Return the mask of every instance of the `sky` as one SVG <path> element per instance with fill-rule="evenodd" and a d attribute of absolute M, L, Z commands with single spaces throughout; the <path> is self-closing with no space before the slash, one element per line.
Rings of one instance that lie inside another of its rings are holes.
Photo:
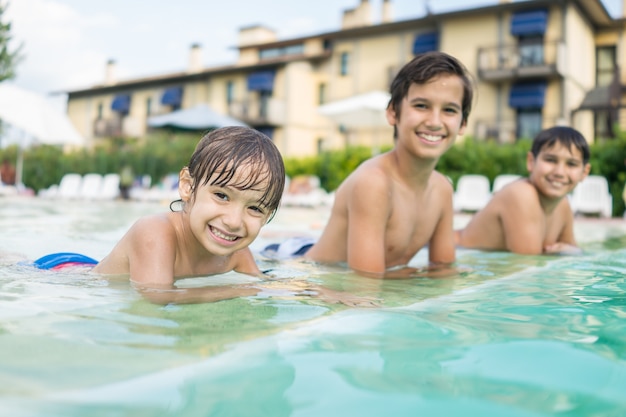
<path fill-rule="evenodd" d="M 360 0 L 105 0 L 0 0 L 7 8 L 3 20 L 12 24 L 12 47 L 22 44 L 23 60 L 17 68 L 17 77 L 11 82 L 22 88 L 43 94 L 86 88 L 100 83 L 104 80 L 106 61 L 115 59 L 117 80 L 123 80 L 184 71 L 188 63 L 190 46 L 196 42 L 202 46 L 203 64 L 208 67 L 235 62 L 237 57 L 236 47 L 239 28 L 259 24 L 275 29 L 279 40 L 340 29 L 343 10 L 356 7 Z M 433 13 L 496 4 L 496 0 L 391 0 L 394 20 L 404 20 L 424 16 L 427 2 Z M 382 0 L 370 0 L 373 22 L 379 22 Z M 619 13 L 622 0 L 603 0 L 610 13 Z"/>

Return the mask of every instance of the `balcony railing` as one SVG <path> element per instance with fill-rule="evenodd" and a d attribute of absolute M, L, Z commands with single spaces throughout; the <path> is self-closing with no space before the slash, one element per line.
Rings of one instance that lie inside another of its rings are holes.
<path fill-rule="evenodd" d="M 99 119 L 94 122 L 94 137 L 120 137 L 124 136 L 135 137 L 140 136 L 143 132 L 141 128 L 141 122 L 135 118 L 127 116 L 122 118 L 118 117 L 107 119 Z"/>
<path fill-rule="evenodd" d="M 234 102 L 229 105 L 229 115 L 250 125 L 283 125 L 286 121 L 286 117 L 285 112 L 286 108 L 284 100 L 271 99 L 263 99 L 249 100 Z"/>
<path fill-rule="evenodd" d="M 538 44 L 522 44 L 483 48 L 478 49 L 478 76 L 484 81 L 502 81 L 529 78 L 543 77 L 548 78 L 565 76 L 565 57 L 566 47 L 563 42 L 557 41 Z"/>
<path fill-rule="evenodd" d="M 516 121 L 512 119 L 503 120 L 501 121 L 480 119 L 475 121 L 474 137 L 478 140 L 492 140 L 502 144 L 513 143 L 518 139 L 518 127 Z M 568 125 L 567 121 L 560 117 L 548 116 L 542 116 L 540 129 L 557 125 Z"/>

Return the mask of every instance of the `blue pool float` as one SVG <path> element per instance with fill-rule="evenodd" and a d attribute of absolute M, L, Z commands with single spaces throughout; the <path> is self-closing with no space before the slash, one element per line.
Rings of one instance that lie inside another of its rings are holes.
<path fill-rule="evenodd" d="M 94 266 L 99 263 L 97 260 L 81 254 L 68 252 L 62 252 L 58 253 L 54 253 L 41 257 L 33 262 L 34 266 L 40 269 L 53 270 L 57 270 L 72 266 Z"/>

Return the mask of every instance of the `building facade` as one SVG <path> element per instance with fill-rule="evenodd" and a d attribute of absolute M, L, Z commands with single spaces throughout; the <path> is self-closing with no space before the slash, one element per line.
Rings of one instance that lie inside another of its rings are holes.
<path fill-rule="evenodd" d="M 202 66 L 201 46 L 192 44 L 187 71 L 148 78 L 115 80 L 114 62 L 107 63 L 107 75 L 103 83 L 89 88 L 68 92 L 68 115 L 79 132 L 93 144 L 114 136 L 143 137 L 149 133 L 147 118 L 205 104 L 217 112 L 238 119 L 271 136 L 284 156 L 304 156 L 353 144 L 379 146 L 392 143 L 392 128 L 382 123 L 341 125 L 318 112 L 321 105 L 374 91 L 386 91 L 395 73 L 417 53 L 433 50 L 444 51 L 460 59 L 474 76 L 477 94 L 465 135 L 507 143 L 526 137 L 532 137 L 541 129 L 558 124 L 578 128 L 589 141 L 613 137 L 616 126 L 626 131 L 626 62 L 626 19 L 610 16 L 600 0 L 529 0 L 521 2 L 501 1 L 495 5 L 438 14 L 428 14 L 418 19 L 391 21 L 391 0 L 382 1 L 381 21 L 373 23 L 369 0 L 360 0 L 356 8 L 344 11 L 340 30 L 310 36 L 279 40 L 271 29 L 261 26 L 243 27 L 239 31 L 238 59 L 233 65 L 206 68 Z"/>

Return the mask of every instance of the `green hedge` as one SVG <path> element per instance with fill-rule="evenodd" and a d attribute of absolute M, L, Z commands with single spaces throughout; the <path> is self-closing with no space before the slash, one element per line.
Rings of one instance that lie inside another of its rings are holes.
<path fill-rule="evenodd" d="M 38 146 L 24 150 L 24 163 L 23 178 L 25 185 L 37 191 L 59 182 L 64 174 L 71 172 L 82 174 L 93 172 L 102 174 L 119 171 L 127 163 L 131 165 L 136 175 L 150 175 L 155 183 L 168 174 L 177 173 L 188 161 L 200 137 L 197 133 L 178 133 L 172 134 L 151 135 L 145 142 L 118 139 L 110 141 L 90 151 L 86 150 L 65 154 L 56 146 Z M 440 158 L 437 169 L 452 179 L 455 184 L 462 174 L 483 174 L 493 181 L 498 174 L 511 174 L 526 175 L 526 156 L 532 142 L 523 139 L 511 145 L 503 145 L 488 141 L 479 141 L 469 138 L 454 146 Z M 318 175 L 325 190 L 332 191 L 361 163 L 372 156 L 372 149 L 365 147 L 351 147 L 344 150 L 329 151 L 313 157 L 285 159 L 286 173 L 291 177 L 303 174 Z M 620 217 L 625 209 L 622 194 L 626 180 L 626 132 L 622 132 L 617 139 L 599 142 L 591 146 L 592 174 L 605 176 L 609 182 L 613 201 L 613 213 Z M 16 160 L 17 148 L 13 146 L 0 150 L 0 159 L 7 157 L 12 160 Z"/>

